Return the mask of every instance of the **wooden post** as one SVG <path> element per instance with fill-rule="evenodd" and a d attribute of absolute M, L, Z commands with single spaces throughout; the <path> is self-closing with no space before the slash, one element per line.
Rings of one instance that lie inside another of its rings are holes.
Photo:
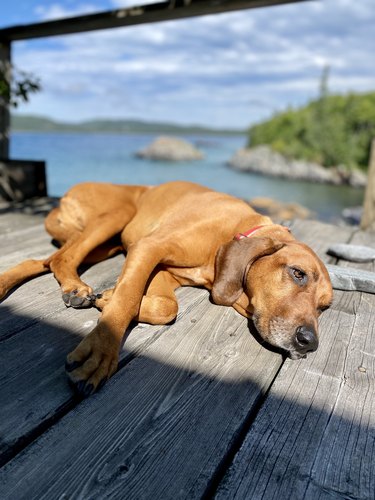
<path fill-rule="evenodd" d="M 369 161 L 368 174 L 367 184 L 365 194 L 362 219 L 361 220 L 361 229 L 367 230 L 368 229 L 375 229 L 375 139 L 373 139 L 371 146 L 370 157 Z"/>
<path fill-rule="evenodd" d="M 9 103 L 7 99 L 0 97 L 0 159 L 9 159 L 9 141 L 10 119 Z M 0 69 L 6 80 L 10 83 L 11 79 L 11 42 L 0 42 Z"/>

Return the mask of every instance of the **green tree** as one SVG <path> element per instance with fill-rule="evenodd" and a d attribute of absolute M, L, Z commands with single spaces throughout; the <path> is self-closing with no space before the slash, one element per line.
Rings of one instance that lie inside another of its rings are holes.
<path fill-rule="evenodd" d="M 268 144 L 275 150 L 289 157 L 317 162 L 327 167 L 343 164 L 350 168 L 359 166 L 367 169 L 371 142 L 375 134 L 375 92 L 363 94 L 330 95 L 328 89 L 329 67 L 325 67 L 320 80 L 319 97 L 305 106 L 298 109 L 289 109 L 281 113 L 274 115 L 271 119 L 250 128 L 249 135 L 249 145 L 254 146 L 261 144 Z"/>
<path fill-rule="evenodd" d="M 28 102 L 30 94 L 35 93 L 41 90 L 40 80 L 30 73 L 21 70 L 13 65 L 10 67 L 4 67 L 4 65 L 0 65 L 0 99 L 5 103 L 9 103 L 12 107 L 17 107 L 20 102 Z M 7 76 L 11 72 L 11 79 Z"/>

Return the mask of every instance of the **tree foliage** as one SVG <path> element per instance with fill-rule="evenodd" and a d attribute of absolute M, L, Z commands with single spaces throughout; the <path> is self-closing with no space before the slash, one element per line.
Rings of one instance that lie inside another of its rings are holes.
<path fill-rule="evenodd" d="M 10 66 L 4 67 L 4 65 L 0 65 L 0 100 L 16 108 L 20 102 L 27 102 L 31 93 L 38 92 L 41 88 L 39 79 L 27 72 L 20 70 L 14 66 Z M 12 77 L 10 79 L 10 73 Z"/>
<path fill-rule="evenodd" d="M 254 146 L 262 144 L 268 144 L 275 150 L 289 157 L 316 162 L 327 167 L 343 164 L 350 168 L 357 167 L 367 168 L 368 164 L 371 142 L 375 135 L 375 92 L 363 94 L 329 95 L 327 89 L 328 72 L 322 78 L 319 98 L 298 109 L 289 109 L 284 112 L 276 114 L 269 120 L 250 128 L 249 135 L 249 145 Z"/>

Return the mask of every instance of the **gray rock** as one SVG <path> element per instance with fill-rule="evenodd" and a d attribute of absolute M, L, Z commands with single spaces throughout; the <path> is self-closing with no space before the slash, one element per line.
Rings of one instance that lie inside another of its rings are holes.
<path fill-rule="evenodd" d="M 346 223 L 353 225 L 358 225 L 360 224 L 363 212 L 363 207 L 359 206 L 360 207 L 350 207 L 343 209 L 342 214 L 342 216 Z"/>
<path fill-rule="evenodd" d="M 346 244 L 334 244 L 329 247 L 327 251 L 328 254 L 339 258 L 354 262 L 369 262 L 375 260 L 375 249 L 365 246 Z"/>
<path fill-rule="evenodd" d="M 346 291 L 360 291 L 375 294 L 375 272 L 360 270 L 352 268 L 345 268 L 334 265 L 326 265 L 329 273 L 333 288 Z"/>
<path fill-rule="evenodd" d="M 359 171 L 350 171 L 343 166 L 326 168 L 315 163 L 305 161 L 289 159 L 278 153 L 273 151 L 269 146 L 263 145 L 252 148 L 242 149 L 236 152 L 234 156 L 229 160 L 228 164 L 233 168 L 243 171 L 247 171 L 260 174 L 291 179 L 311 181 L 319 183 L 327 183 L 339 185 L 346 184 L 358 187 L 362 187 L 366 185 L 367 176 Z"/>
<path fill-rule="evenodd" d="M 188 142 L 179 138 L 173 137 L 159 137 L 146 148 L 136 153 L 138 157 L 162 161 L 189 161 L 202 159 L 204 156 L 201 152 Z"/>

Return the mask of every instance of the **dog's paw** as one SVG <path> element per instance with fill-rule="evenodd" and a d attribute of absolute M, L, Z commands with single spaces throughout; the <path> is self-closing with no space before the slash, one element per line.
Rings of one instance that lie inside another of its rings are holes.
<path fill-rule="evenodd" d="M 62 297 L 64 302 L 67 307 L 80 308 L 85 308 L 90 307 L 95 304 L 96 295 L 92 293 L 92 289 L 88 287 L 79 289 L 75 289 L 71 291 L 63 291 Z"/>
<path fill-rule="evenodd" d="M 109 339 L 105 339 L 100 335 L 98 326 L 78 345 L 76 349 L 67 356 L 65 367 L 70 382 L 77 393 L 84 397 L 87 397 L 97 390 L 101 388 L 104 384 L 117 370 L 120 346 L 118 343 L 109 341 Z"/>
<path fill-rule="evenodd" d="M 94 305 L 97 309 L 102 310 L 103 310 L 105 306 L 109 303 L 112 297 L 114 290 L 115 289 L 107 289 L 100 293 L 95 296 L 95 301 Z"/>

